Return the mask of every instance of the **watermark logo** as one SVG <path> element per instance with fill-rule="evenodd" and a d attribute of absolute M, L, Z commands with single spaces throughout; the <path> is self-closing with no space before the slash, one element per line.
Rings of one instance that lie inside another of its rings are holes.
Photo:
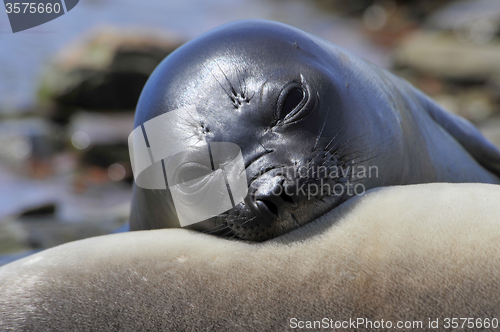
<path fill-rule="evenodd" d="M 190 225 L 218 215 L 232 208 L 243 201 L 247 195 L 248 189 L 243 159 L 241 150 L 236 144 L 228 142 L 214 142 L 208 143 L 203 140 L 200 125 L 201 121 L 195 107 L 191 105 L 158 116 L 137 127 L 129 136 L 128 141 L 132 167 L 136 185 L 145 189 L 166 189 L 168 184 L 181 227 Z"/>
<path fill-rule="evenodd" d="M 24 2 L 19 2 L 19 0 L 3 0 L 13 33 L 25 30 L 45 23 L 55 19 L 63 15 L 71 10 L 78 4 L 79 0 L 47 0 Z"/>

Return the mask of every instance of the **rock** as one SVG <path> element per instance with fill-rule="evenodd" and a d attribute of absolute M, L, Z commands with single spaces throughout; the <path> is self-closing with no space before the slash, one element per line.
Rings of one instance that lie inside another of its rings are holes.
<path fill-rule="evenodd" d="M 41 104 L 55 104 L 57 111 L 55 117 L 67 119 L 67 113 L 76 108 L 81 108 L 89 110 L 129 110 L 134 109 L 141 91 L 150 74 L 163 58 L 182 44 L 181 39 L 163 31 L 150 30 L 133 28 L 102 27 L 88 33 L 75 42 L 62 49 L 47 66 L 41 79 L 38 93 Z"/>
<path fill-rule="evenodd" d="M 500 75 L 500 1 L 496 0 L 456 1 L 433 13 L 426 21 L 425 28 L 403 40 L 396 49 L 394 58 L 396 66 L 414 68 L 422 73 L 442 78 L 470 82 L 486 82 L 496 75 Z"/>
<path fill-rule="evenodd" d="M 72 188 L 73 171 L 65 171 L 61 174 L 56 174 L 52 177 L 43 181 L 18 176 L 8 172 L 0 167 L 0 223 L 5 219 L 20 215 L 28 211 L 48 212 L 53 209 L 53 216 L 49 213 L 44 214 L 62 223 L 72 223 L 92 221 L 122 221 L 127 219 L 130 211 L 131 187 L 125 183 L 113 181 L 106 171 L 105 175 L 107 179 L 106 183 L 93 183 L 86 181 L 86 189 L 84 194 L 75 193 Z M 42 211 L 38 209 L 43 206 L 47 207 Z"/>
<path fill-rule="evenodd" d="M 4 218 L 8 218 L 44 206 L 54 205 L 58 200 L 59 196 L 64 197 L 68 196 L 62 190 L 65 186 L 56 185 L 51 181 L 41 181 L 13 174 L 4 168 L 0 167 L 0 223 Z"/>
<path fill-rule="evenodd" d="M 35 217 L 52 216 L 55 214 L 56 210 L 56 205 L 53 203 L 50 203 L 46 204 L 41 204 L 43 205 L 33 207 L 29 209 L 25 210 L 21 213 L 20 217 Z"/>
<path fill-rule="evenodd" d="M 457 114 L 475 123 L 483 121 L 489 118 L 496 110 L 496 106 L 492 97 L 486 89 L 472 88 L 467 89 L 461 89 L 456 95 L 444 94 L 432 95 L 433 99 L 450 112 Z"/>
<path fill-rule="evenodd" d="M 463 28 L 468 25 L 473 28 L 474 24 L 478 23 L 485 20 L 492 24 L 494 28 L 498 30 L 500 22 L 500 1 L 496 0 L 467 0 L 465 1 L 457 1 L 443 7 L 434 13 L 428 18 L 426 23 L 429 27 L 440 30 L 454 30 Z M 480 26 L 476 26 L 477 30 Z"/>
<path fill-rule="evenodd" d="M 31 249 L 28 242 L 29 235 L 25 228 L 20 224 L 16 222 L 13 218 L 2 218 L 0 221 L 0 255 L 10 253 Z"/>
<path fill-rule="evenodd" d="M 494 112 L 495 107 L 494 103 L 492 99 L 484 89 L 470 89 L 459 95 L 458 101 L 459 100 L 460 109 L 459 114 L 464 117 L 474 122 L 479 122 L 484 120 L 490 117 Z"/>
<path fill-rule="evenodd" d="M 49 177 L 54 174 L 54 169 L 52 159 L 57 153 L 60 147 L 62 132 L 61 128 L 45 119 L 38 117 L 7 118 L 0 123 L 0 164 L 5 170 L 13 173 L 40 179 Z"/>
<path fill-rule="evenodd" d="M 477 123 L 495 115 L 500 110 L 499 86 L 497 82 L 500 75 L 500 0 L 477 0 L 475 1 L 458 1 L 450 4 L 437 11 L 427 19 L 425 28 L 402 40 L 395 50 L 394 58 L 395 68 L 404 69 L 413 75 L 412 82 L 416 81 L 418 87 L 435 99 L 449 110 Z"/>
<path fill-rule="evenodd" d="M 347 15 L 356 16 L 363 15 L 367 9 L 374 5 L 385 5 L 388 3 L 393 3 L 399 7 L 403 8 L 408 12 L 408 16 L 415 19 L 420 19 L 424 18 L 439 7 L 452 1 L 453 0 L 425 0 L 421 1 L 409 0 L 376 0 L 378 1 L 368 0 L 342 1 L 341 0 L 315 0 L 314 2 L 320 9 L 330 11 L 342 15 Z"/>
<path fill-rule="evenodd" d="M 482 134 L 489 140 L 499 148 L 500 148 L 500 118 L 493 118 L 478 125 L 478 127 Z"/>
<path fill-rule="evenodd" d="M 129 112 L 109 113 L 93 113 L 81 111 L 72 116 L 68 127 L 69 136 L 73 144 L 78 144 L 78 135 L 87 140 L 89 146 L 107 144 L 128 144 L 128 137 L 134 128 L 134 114 Z M 75 137 L 76 141 L 72 138 Z"/>
<path fill-rule="evenodd" d="M 18 164 L 23 162 L 32 157 L 44 159 L 50 156 L 53 152 L 58 128 L 53 125 L 49 122 L 41 118 L 33 117 L 26 117 L 28 118 L 7 119 L 0 122 L 0 158 L 4 164 Z"/>
<path fill-rule="evenodd" d="M 441 106 L 450 112 L 455 114 L 459 114 L 459 106 L 457 98 L 451 95 L 447 94 L 439 94 L 434 96 L 433 95 L 433 99 Z"/>
<path fill-rule="evenodd" d="M 123 221 L 112 221 L 108 220 L 104 221 L 89 221 L 77 223 L 61 223 L 56 220 L 49 218 L 39 218 L 35 220 L 29 220 L 24 218 L 17 222 L 21 224 L 28 236 L 27 240 L 31 248 L 36 249 L 43 249 L 50 248 L 68 242 L 96 236 L 109 234 L 123 224 Z"/>
<path fill-rule="evenodd" d="M 79 150 L 79 157 L 80 165 L 87 168 L 76 180 L 77 191 L 83 192 L 87 182 L 95 182 L 95 176 L 99 170 L 95 168 L 100 168 L 101 177 L 108 181 L 111 180 L 116 181 L 125 180 L 131 182 L 133 178 L 132 173 L 128 148 L 128 137 L 133 130 L 134 114 L 130 112 L 110 113 L 101 113 L 79 112 L 72 116 L 68 127 L 68 139 L 76 150 Z"/>
<path fill-rule="evenodd" d="M 484 82 L 495 76 L 500 74 L 500 42 L 498 39 L 492 40 L 489 44 L 477 45 L 473 47 L 458 40 L 453 33 L 441 32 L 421 31 L 413 34 L 401 42 L 395 50 L 394 60 L 397 67 L 408 67 L 413 68 L 423 73 L 433 75 L 440 78 L 464 81 L 479 82 Z"/>

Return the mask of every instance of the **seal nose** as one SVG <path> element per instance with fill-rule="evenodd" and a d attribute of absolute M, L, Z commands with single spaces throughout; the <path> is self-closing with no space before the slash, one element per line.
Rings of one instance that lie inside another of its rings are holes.
<path fill-rule="evenodd" d="M 278 217 L 280 213 L 280 211 L 288 205 L 295 205 L 292 198 L 286 193 L 283 185 L 284 181 L 284 178 L 280 176 L 275 176 L 259 186 L 253 194 L 246 197 L 250 199 L 247 203 L 252 211 L 256 214 L 260 215 L 265 218 L 269 218 L 274 219 Z"/>

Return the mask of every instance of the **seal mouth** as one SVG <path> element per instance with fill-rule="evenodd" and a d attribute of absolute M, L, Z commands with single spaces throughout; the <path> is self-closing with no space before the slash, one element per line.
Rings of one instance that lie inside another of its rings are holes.
<path fill-rule="evenodd" d="M 218 216 L 216 221 L 217 225 L 214 229 L 205 232 L 227 238 L 234 238 L 251 241 L 262 242 L 279 236 L 301 227 L 308 223 L 313 221 L 335 208 L 347 199 L 344 197 L 335 198 L 330 197 L 311 201 L 309 206 L 304 205 L 293 211 L 287 211 L 282 214 L 277 213 L 278 209 L 274 203 L 267 201 L 256 202 L 261 212 L 260 214 L 255 214 L 250 211 L 246 205 L 242 203 L 232 209 L 225 215 Z M 317 211 L 306 219 L 298 217 L 305 213 L 309 215 L 308 211 L 311 206 Z"/>

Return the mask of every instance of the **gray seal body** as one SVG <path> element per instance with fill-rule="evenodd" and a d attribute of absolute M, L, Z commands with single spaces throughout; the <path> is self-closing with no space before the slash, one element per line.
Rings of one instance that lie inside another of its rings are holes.
<path fill-rule="evenodd" d="M 416 88 L 387 71 L 354 56 L 334 44 L 284 24 L 266 21 L 251 20 L 228 24 L 207 33 L 177 49 L 160 64 L 146 84 L 137 107 L 135 123 L 136 128 L 157 116 L 194 104 L 200 117 L 197 126 L 185 127 L 186 134 L 198 135 L 205 142 L 233 142 L 241 148 L 249 189 L 246 199 L 225 213 L 190 226 L 195 229 L 221 235 L 256 241 L 268 239 L 302 226 L 331 210 L 357 193 L 376 187 L 435 182 L 470 182 L 499 183 L 500 165 L 500 152 L 467 121 L 446 111 Z M 135 186 L 131 218 L 131 230 L 180 227 L 170 191 L 145 189 Z M 290 172 L 289 169 L 307 170 L 303 172 Z"/>
<path fill-rule="evenodd" d="M 355 197 L 311 223 L 277 238 L 259 243 L 230 240 L 184 229 L 166 229 L 116 234 L 76 241 L 38 253 L 0 268 L 0 331 L 6 331 L 331 331 L 450 331 L 453 317 L 472 318 L 467 328 L 478 331 L 488 321 L 488 331 L 496 330 L 500 313 L 500 223 L 500 186 L 485 184 L 432 184 L 376 188 L 359 197 Z M 327 317 L 327 324 L 305 329 L 306 322 L 320 321 Z M 350 319 L 360 324 L 349 325 Z"/>

